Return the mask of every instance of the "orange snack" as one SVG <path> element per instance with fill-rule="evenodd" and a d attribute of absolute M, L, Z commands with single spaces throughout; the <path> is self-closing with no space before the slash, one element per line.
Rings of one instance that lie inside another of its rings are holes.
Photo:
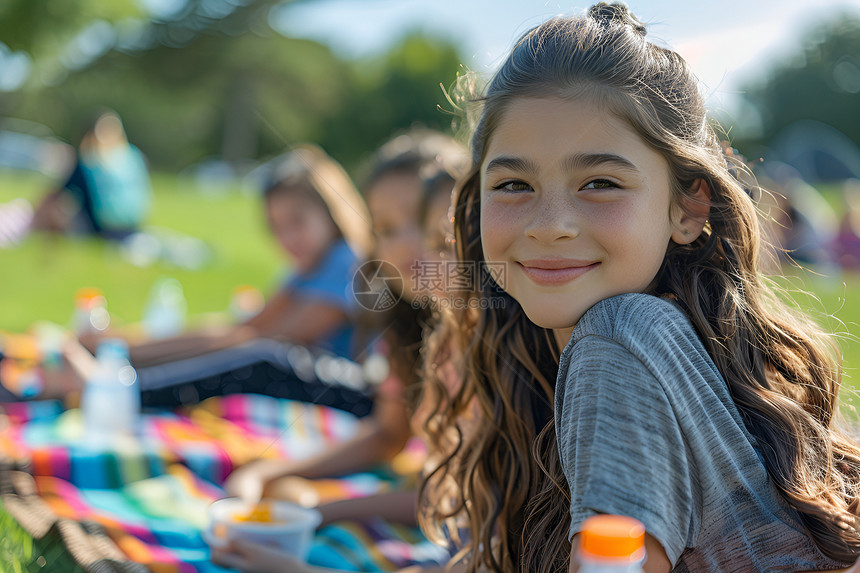
<path fill-rule="evenodd" d="M 283 523 L 274 520 L 270 503 L 266 502 L 261 502 L 256 505 L 246 514 L 233 514 L 233 520 L 241 522 L 250 522 L 274 524 Z"/>

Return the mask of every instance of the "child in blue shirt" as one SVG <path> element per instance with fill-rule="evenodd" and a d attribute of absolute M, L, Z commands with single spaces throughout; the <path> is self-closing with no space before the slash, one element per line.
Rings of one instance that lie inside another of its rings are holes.
<path fill-rule="evenodd" d="M 272 234 L 293 262 L 293 274 L 269 300 L 258 314 L 239 324 L 207 328 L 170 338 L 133 345 L 130 349 L 131 363 L 140 368 L 186 359 L 245 344 L 261 338 L 318 347 L 346 356 L 350 355 L 352 324 L 356 304 L 351 288 L 355 268 L 370 250 L 372 239 L 367 208 L 344 170 L 318 147 L 303 146 L 293 150 L 278 167 L 264 194 L 267 220 Z"/>
<path fill-rule="evenodd" d="M 129 142 L 119 116 L 112 110 L 100 114 L 82 140 L 74 169 L 62 188 L 47 196 L 37 208 L 32 223 L 34 230 L 96 234 L 105 238 L 121 240 L 136 232 L 148 213 L 152 199 L 151 185 L 146 162 L 140 150 Z"/>

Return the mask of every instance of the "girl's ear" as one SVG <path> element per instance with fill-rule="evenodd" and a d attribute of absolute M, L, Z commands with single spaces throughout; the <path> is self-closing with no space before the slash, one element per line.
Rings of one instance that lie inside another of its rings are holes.
<path fill-rule="evenodd" d="M 673 210 L 672 222 L 674 229 L 670 238 L 677 244 L 688 244 L 695 240 L 701 233 L 707 221 L 711 205 L 711 194 L 707 182 L 703 179 L 698 179 L 693 185 L 693 193 L 684 196 L 681 200 L 683 204 Z"/>

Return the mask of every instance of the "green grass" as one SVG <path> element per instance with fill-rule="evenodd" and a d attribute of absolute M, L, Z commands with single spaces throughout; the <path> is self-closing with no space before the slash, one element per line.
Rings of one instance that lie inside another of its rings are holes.
<path fill-rule="evenodd" d="M 2 571 L 10 573 L 34 573 L 38 571 L 61 571 L 71 573 L 83 573 L 84 571 L 72 558 L 60 536 L 53 527 L 43 539 L 35 539 L 21 527 L 15 519 L 6 511 L 0 501 L 0 531 L 3 535 L 0 539 L 0 563 L 3 567 Z"/>
<path fill-rule="evenodd" d="M 857 335 L 860 331 L 860 276 L 856 273 L 847 273 L 840 275 L 824 276 L 811 271 L 788 267 L 784 269 L 785 277 L 774 279 L 796 306 L 811 316 L 819 324 L 834 336 L 842 355 L 843 365 L 842 389 L 840 393 L 843 413 L 854 421 L 860 420 L 860 372 L 860 339 Z"/>
<path fill-rule="evenodd" d="M 181 269 L 162 262 L 144 269 L 129 263 L 116 246 L 93 239 L 74 239 L 32 235 L 16 248 L 0 251 L 0 329 L 23 331 L 36 320 L 48 320 L 64 325 L 68 324 L 73 311 L 73 298 L 77 289 L 90 286 L 102 289 L 108 301 L 108 308 L 115 323 L 124 324 L 140 321 L 151 286 L 159 277 L 168 276 L 181 281 L 185 292 L 190 316 L 227 310 L 234 287 L 245 284 L 255 286 L 265 293 L 271 292 L 286 264 L 277 246 L 268 234 L 259 199 L 241 194 L 235 189 L 207 195 L 195 190 L 191 182 L 171 176 L 156 175 L 153 179 L 155 201 L 146 225 L 178 231 L 203 240 L 211 249 L 213 258 L 205 268 L 195 271 Z M 0 203 L 16 197 L 25 197 L 35 204 L 53 182 L 35 175 L 15 175 L 0 173 Z"/>

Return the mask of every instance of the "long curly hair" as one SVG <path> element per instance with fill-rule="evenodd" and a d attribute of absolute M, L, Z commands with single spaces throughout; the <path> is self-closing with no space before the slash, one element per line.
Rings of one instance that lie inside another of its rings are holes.
<path fill-rule="evenodd" d="M 860 450 L 833 427 L 841 371 L 834 343 L 813 321 L 788 307 L 761 271 L 763 240 L 756 204 L 735 173 L 744 168 L 725 156 L 707 116 L 696 79 L 679 54 L 645 40 L 645 26 L 621 4 L 594 5 L 584 17 L 556 17 L 532 29 L 519 40 L 483 95 L 470 102 L 480 119 L 473 125 L 471 170 L 457 188 L 455 200 L 455 240 L 459 260 L 484 263 L 480 224 L 480 170 L 490 138 L 512 99 L 523 97 L 589 97 L 629 124 L 647 145 L 662 155 L 669 165 L 673 208 L 683 208 L 700 179 L 710 188 L 711 207 L 703 234 L 688 245 L 668 244 L 662 267 L 647 292 L 676 300 L 688 315 L 725 381 L 745 424 L 760 445 L 768 473 L 787 503 L 797 511 L 809 534 L 825 555 L 848 563 L 860 555 L 857 515 L 860 508 Z M 569 490 L 559 462 L 552 407 L 560 351 L 551 331 L 530 323 L 519 304 L 491 280 L 477 282 L 470 295 L 474 300 L 502 302 L 477 305 L 479 309 L 454 311 L 447 323 L 463 336 L 464 376 L 458 390 L 449 396 L 434 377 L 444 344 L 426 347 L 424 399 L 434 402 L 434 416 L 423 425 L 431 444 L 444 444 L 422 486 L 420 516 L 426 534 L 437 539 L 464 530 L 462 552 L 470 571 L 566 571 L 569 563 Z M 477 403 L 481 419 L 464 432 L 462 418 L 470 403 Z"/>

